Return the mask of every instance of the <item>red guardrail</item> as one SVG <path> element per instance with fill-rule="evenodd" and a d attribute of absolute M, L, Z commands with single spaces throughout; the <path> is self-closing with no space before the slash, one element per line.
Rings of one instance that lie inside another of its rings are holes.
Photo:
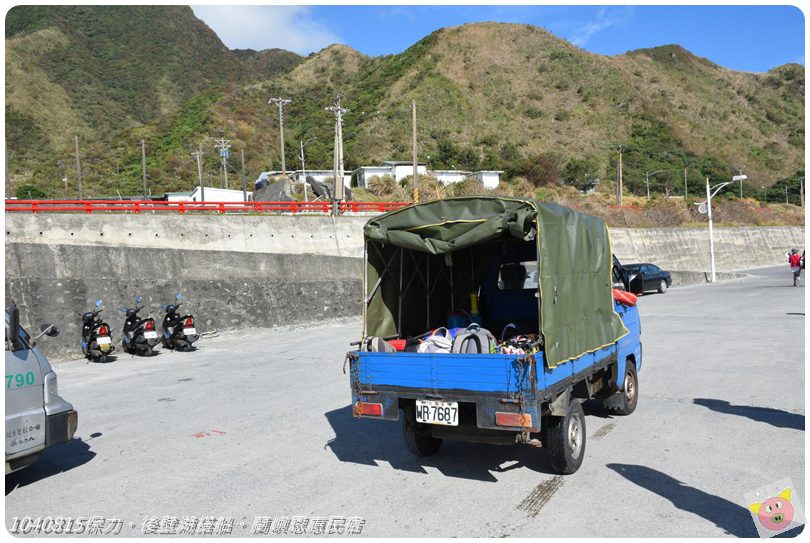
<path fill-rule="evenodd" d="M 327 214 L 332 212 L 332 201 L 303 202 L 293 201 L 263 202 L 206 202 L 133 200 L 129 201 L 121 200 L 6 200 L 5 212 L 82 212 L 86 213 L 105 212 L 128 212 L 132 213 L 153 212 L 185 213 L 190 212 L 213 212 L 222 213 L 245 212 L 312 213 L 322 213 Z M 381 213 L 402 208 L 410 204 L 403 202 L 351 202 L 340 202 L 339 209 L 341 213 L 377 212 Z"/>

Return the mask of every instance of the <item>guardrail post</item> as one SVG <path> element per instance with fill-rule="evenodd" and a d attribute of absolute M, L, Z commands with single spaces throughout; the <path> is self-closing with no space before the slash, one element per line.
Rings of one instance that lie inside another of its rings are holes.
<path fill-rule="evenodd" d="M 87 214 L 91 214 L 92 212 L 92 205 L 89 203 L 85 203 L 84 205 L 85 211 Z"/>
<path fill-rule="evenodd" d="M 134 212 L 139 214 L 141 211 L 139 202 L 134 202 Z"/>
<path fill-rule="evenodd" d="M 38 213 L 39 211 L 39 206 L 38 202 L 33 202 L 32 205 L 32 212 L 34 213 Z"/>
<path fill-rule="evenodd" d="M 185 205 L 183 201 L 179 202 L 178 209 L 180 214 L 184 214 L 185 212 Z"/>
<path fill-rule="evenodd" d="M 223 214 L 225 213 L 225 207 L 223 202 L 219 202 L 218 206 L 219 210 L 220 213 Z"/>

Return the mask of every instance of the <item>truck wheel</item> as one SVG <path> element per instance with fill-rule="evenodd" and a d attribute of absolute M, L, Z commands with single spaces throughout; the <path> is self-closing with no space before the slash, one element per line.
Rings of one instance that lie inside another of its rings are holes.
<path fill-rule="evenodd" d="M 427 435 L 416 434 L 414 424 L 407 417 L 403 417 L 403 436 L 407 447 L 414 455 L 422 457 L 431 455 L 437 452 L 443 443 L 442 439 Z"/>
<path fill-rule="evenodd" d="M 667 288 L 667 284 L 665 280 L 661 280 L 661 281 L 657 290 L 659 294 L 663 294 L 666 292 Z"/>
<path fill-rule="evenodd" d="M 572 399 L 569 404 L 565 417 L 548 417 L 547 430 L 547 438 L 552 467 L 560 474 L 571 474 L 577 471 L 581 465 L 584 458 L 586 439 L 586 430 L 584 412 L 579 401 Z"/>
<path fill-rule="evenodd" d="M 626 364 L 626 371 L 624 381 L 621 390 L 607 399 L 604 403 L 605 407 L 610 411 L 618 415 L 629 415 L 635 411 L 638 401 L 638 378 L 635 363 L 628 360 Z"/>

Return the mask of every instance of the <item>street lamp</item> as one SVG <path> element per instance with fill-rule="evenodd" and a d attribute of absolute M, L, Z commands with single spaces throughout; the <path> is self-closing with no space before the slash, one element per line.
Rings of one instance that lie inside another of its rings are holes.
<path fill-rule="evenodd" d="M 702 208 L 705 206 L 706 212 L 708 213 L 709 235 L 710 264 L 711 266 L 711 283 L 716 282 L 716 274 L 713 237 L 713 226 L 711 200 L 722 188 L 734 182 L 746 180 L 748 176 L 742 175 L 732 177 L 732 181 L 721 183 L 710 188 L 709 183 L 709 177 L 706 178 L 706 202 L 699 204 L 699 212 L 704 212 Z"/>
<path fill-rule="evenodd" d="M 304 188 L 305 198 L 305 202 L 308 201 L 307 190 L 307 186 L 305 164 L 305 160 L 304 149 L 306 145 L 318 137 L 312 137 L 305 141 L 300 140 L 300 158 L 302 165 L 302 173 Z"/>
<path fill-rule="evenodd" d="M 663 172 L 663 170 L 660 170 L 649 173 L 645 173 L 646 179 L 647 199 L 650 200 L 650 194 L 649 179 L 650 177 L 655 175 L 655 174 Z"/>

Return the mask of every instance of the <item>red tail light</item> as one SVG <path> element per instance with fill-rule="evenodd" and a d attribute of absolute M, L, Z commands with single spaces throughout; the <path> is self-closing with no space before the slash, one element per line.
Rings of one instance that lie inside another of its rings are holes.
<path fill-rule="evenodd" d="M 152 320 L 147 320 L 144 325 L 144 329 L 149 331 L 154 330 L 154 324 Z"/>
<path fill-rule="evenodd" d="M 194 327 L 194 322 L 192 317 L 189 317 L 185 319 L 184 323 L 184 327 L 189 328 Z"/>
<path fill-rule="evenodd" d="M 109 333 L 109 331 L 107 327 L 102 325 L 98 329 L 97 335 L 102 336 L 107 336 Z"/>
<path fill-rule="evenodd" d="M 371 403 L 357 402 L 355 405 L 355 414 L 359 415 L 374 416 L 382 416 L 382 404 L 376 403 Z"/>
<path fill-rule="evenodd" d="M 511 413 L 501 412 L 495 412 L 496 425 L 500 426 L 523 427 L 532 428 L 532 418 L 530 414 Z"/>

